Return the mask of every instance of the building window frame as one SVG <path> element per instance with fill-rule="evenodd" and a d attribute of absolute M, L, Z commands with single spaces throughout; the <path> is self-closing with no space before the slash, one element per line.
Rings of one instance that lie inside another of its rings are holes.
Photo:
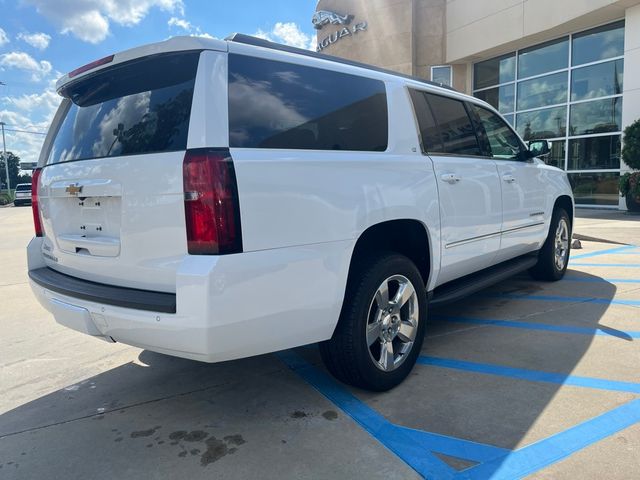
<path fill-rule="evenodd" d="M 513 54 L 515 58 L 514 67 L 514 79 L 504 82 L 475 89 L 475 69 L 471 68 L 471 78 L 472 94 L 511 85 L 514 89 L 514 95 L 513 110 L 500 113 L 504 117 L 512 116 L 514 129 L 518 128 L 517 118 L 520 113 L 533 112 L 558 107 L 566 107 L 565 132 L 564 136 L 548 138 L 549 141 L 565 141 L 564 151 L 565 155 L 563 169 L 568 173 L 620 173 L 622 166 L 617 169 L 572 170 L 568 170 L 569 162 L 569 145 L 571 140 L 616 135 L 622 135 L 622 124 L 619 130 L 607 132 L 577 135 L 570 135 L 570 112 L 573 105 L 609 99 L 622 98 L 623 92 L 616 94 L 577 100 L 571 100 L 571 89 L 574 70 L 615 61 L 625 59 L 624 54 L 610 57 L 582 64 L 573 65 L 573 37 L 600 27 L 613 26 L 624 21 L 624 17 L 596 25 L 589 28 L 558 36 L 546 41 L 520 49 L 503 53 L 486 60 Z M 519 84 L 524 81 L 556 74 L 562 72 L 567 72 L 567 100 L 562 103 L 527 109 L 519 110 L 517 104 Z M 544 45 L 551 42 L 563 39 L 568 38 L 568 50 L 567 67 L 526 77 L 519 77 L 518 70 L 521 51 Z M 588 205 L 594 208 L 616 208 L 612 205 Z"/>
<path fill-rule="evenodd" d="M 432 82 L 436 82 L 433 78 L 434 73 L 434 69 L 442 69 L 447 68 L 449 71 L 449 83 L 444 85 L 451 87 L 453 87 L 453 69 L 452 65 L 434 65 L 430 67 L 430 77 L 429 77 Z"/>

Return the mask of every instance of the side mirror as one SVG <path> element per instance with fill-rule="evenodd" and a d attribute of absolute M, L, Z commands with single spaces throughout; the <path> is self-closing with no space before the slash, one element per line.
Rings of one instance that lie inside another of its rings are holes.
<path fill-rule="evenodd" d="M 535 140 L 528 143 L 529 152 L 531 157 L 541 157 L 546 156 L 550 154 L 550 148 L 548 140 Z"/>

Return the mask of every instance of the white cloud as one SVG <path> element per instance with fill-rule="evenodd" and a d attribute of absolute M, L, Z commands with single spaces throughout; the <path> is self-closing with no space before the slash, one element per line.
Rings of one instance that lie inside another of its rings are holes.
<path fill-rule="evenodd" d="M 183 18 L 171 17 L 168 22 L 168 26 L 174 26 L 182 29 L 186 31 L 192 31 L 194 28 L 192 24 L 190 22 Z"/>
<path fill-rule="evenodd" d="M 315 37 L 304 33 L 296 23 L 292 22 L 277 22 L 272 30 L 268 32 L 259 29 L 254 35 L 260 38 L 295 47 L 304 49 L 313 50 L 315 49 Z"/>
<path fill-rule="evenodd" d="M 218 38 L 206 32 L 202 32 L 201 28 L 193 24 L 184 18 L 175 17 L 171 17 L 167 23 L 169 27 L 175 27 L 180 29 L 189 34 L 189 36 L 196 37 L 202 37 L 212 39 Z"/>
<path fill-rule="evenodd" d="M 28 44 L 40 50 L 45 50 L 49 45 L 51 39 L 50 35 L 43 33 L 39 32 L 34 34 L 22 33 L 18 34 L 17 38 L 22 40 Z"/>
<path fill-rule="evenodd" d="M 35 6 L 37 11 L 56 25 L 64 33 L 69 33 L 84 41 L 91 43 L 98 43 L 104 40 L 109 33 L 110 22 L 126 26 L 132 26 L 138 24 L 148 13 L 150 9 L 155 8 L 170 12 L 184 13 L 184 5 L 182 0 L 77 0 L 73 1 L 65 0 L 23 0 L 28 4 Z"/>
<path fill-rule="evenodd" d="M 10 41 L 8 36 L 5 31 L 1 28 L 0 29 L 0 46 L 2 46 L 6 44 Z"/>
<path fill-rule="evenodd" d="M 46 60 L 38 61 L 25 52 L 10 52 L 5 54 L 0 55 L 0 67 L 20 69 L 32 73 L 32 80 L 37 81 L 41 80 L 48 75 L 52 70 L 52 64 Z"/>

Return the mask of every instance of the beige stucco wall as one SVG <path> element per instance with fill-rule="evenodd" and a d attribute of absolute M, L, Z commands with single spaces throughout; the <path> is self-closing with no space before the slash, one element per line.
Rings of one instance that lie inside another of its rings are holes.
<path fill-rule="evenodd" d="M 446 62 L 454 63 L 484 59 L 566 34 L 625 17 L 626 8 L 639 4 L 640 0 L 447 0 L 446 45 Z"/>

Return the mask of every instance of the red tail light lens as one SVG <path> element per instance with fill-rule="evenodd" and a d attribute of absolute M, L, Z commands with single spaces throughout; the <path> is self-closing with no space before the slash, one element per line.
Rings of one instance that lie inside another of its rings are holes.
<path fill-rule="evenodd" d="M 238 253 L 242 251 L 239 204 L 235 174 L 229 150 L 209 149 L 187 150 L 183 164 L 183 177 L 186 229 L 189 255 L 209 255 Z"/>
<path fill-rule="evenodd" d="M 41 172 L 40 167 L 32 172 L 32 185 L 31 189 L 32 201 L 32 209 L 35 232 L 36 237 L 42 237 L 43 235 L 42 227 L 39 210 L 38 187 L 39 180 Z"/>

